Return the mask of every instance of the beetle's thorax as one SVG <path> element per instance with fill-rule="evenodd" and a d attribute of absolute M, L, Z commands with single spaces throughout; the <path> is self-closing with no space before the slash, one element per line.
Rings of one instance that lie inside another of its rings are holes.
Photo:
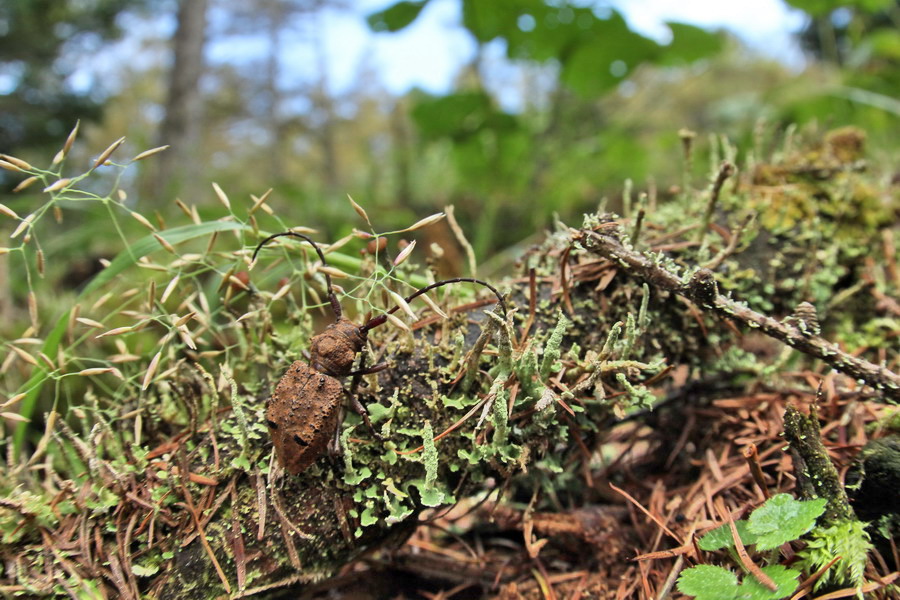
<path fill-rule="evenodd" d="M 366 343 L 366 336 L 361 331 L 360 327 L 344 317 L 327 326 L 323 332 L 313 337 L 310 348 L 311 364 L 317 371 L 336 377 L 343 377 L 349 374 L 352 370 L 354 358 Z"/>

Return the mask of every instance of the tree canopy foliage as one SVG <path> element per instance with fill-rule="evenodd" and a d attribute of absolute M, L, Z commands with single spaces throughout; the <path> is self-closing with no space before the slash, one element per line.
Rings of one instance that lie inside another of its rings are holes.
<path fill-rule="evenodd" d="M 39 146 L 58 141 L 78 119 L 88 120 L 98 118 L 106 98 L 97 81 L 91 90 L 74 85 L 70 77 L 98 46 L 120 37 L 124 33 L 116 20 L 123 11 L 136 9 L 144 4 L 144 0 L 93 0 L 86 2 L 67 0 L 12 0 L 0 4 L 0 23 L 2 27 L 0 38 L 0 70 L 7 80 L 3 83 L 10 90 L 0 94 L 0 148 L 13 150 L 24 145 Z"/>
<path fill-rule="evenodd" d="M 82 120 L 97 120 L 87 131 L 91 140 L 123 136 L 136 148 L 156 143 L 174 146 L 163 173 L 149 166 L 137 179 L 133 202 L 170 212 L 174 196 L 200 193 L 208 179 L 259 194 L 270 186 L 286 204 L 298 207 L 296 220 L 340 234 L 347 231 L 341 211 L 331 208 L 346 192 L 367 200 L 387 223 L 399 223 L 452 202 L 480 257 L 508 248 L 549 223 L 553 215 L 570 216 L 597 204 L 627 178 L 643 186 L 679 178 L 684 165 L 671 162 L 669 149 L 679 146 L 678 129 L 725 134 L 732 142 L 751 142 L 761 122 L 774 128 L 817 121 L 832 125 L 856 123 L 867 128 L 876 147 L 900 113 L 896 98 L 898 47 L 894 3 L 881 0 L 843 2 L 794 0 L 790 4 L 810 15 L 803 33 L 810 60 L 803 73 L 748 52 L 731 34 L 682 23 L 667 23 L 670 36 L 664 42 L 638 33 L 616 9 L 584 3 L 535 0 L 457 1 L 458 26 L 475 48 L 449 92 L 437 94 L 414 89 L 400 96 L 387 93 L 371 65 L 362 63 L 355 86 L 337 92 L 329 78 L 327 45 L 318 32 L 330 15 L 349 10 L 344 2 L 271 0 L 236 6 L 211 2 L 205 25 L 191 35 L 203 37 L 204 61 L 179 87 L 192 93 L 172 96 L 173 67 L 180 64 L 158 32 L 178 30 L 158 22 L 177 18 L 176 3 L 156 5 L 151 12 L 141 0 L 97 0 L 90 2 L 10 2 L 0 7 L 7 31 L 0 41 L 0 55 L 11 91 L 2 96 L 1 148 L 26 157 Z M 142 40 L 133 61 L 108 70 L 106 79 L 77 87 L 72 76 L 91 54 L 119 36 L 123 19 L 132 25 L 127 34 Z M 414 27 L 432 7 L 430 0 L 404 0 L 367 16 L 370 30 L 386 37 Z M 717 152 L 706 143 L 697 143 L 691 168 L 698 177 L 704 160 Z"/>

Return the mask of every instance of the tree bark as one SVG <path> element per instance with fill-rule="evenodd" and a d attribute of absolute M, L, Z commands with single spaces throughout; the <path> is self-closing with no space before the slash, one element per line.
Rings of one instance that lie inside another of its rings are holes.
<path fill-rule="evenodd" d="M 165 107 L 165 115 L 159 131 L 159 145 L 170 145 L 170 149 L 159 156 L 155 175 L 150 183 L 153 197 L 160 198 L 178 191 L 185 194 L 196 184 L 189 176 L 193 172 L 202 131 L 202 98 L 200 82 L 205 67 L 204 50 L 206 31 L 206 16 L 208 0 L 180 0 L 177 17 L 178 23 L 173 39 L 173 63 L 170 71 L 168 95 Z"/>

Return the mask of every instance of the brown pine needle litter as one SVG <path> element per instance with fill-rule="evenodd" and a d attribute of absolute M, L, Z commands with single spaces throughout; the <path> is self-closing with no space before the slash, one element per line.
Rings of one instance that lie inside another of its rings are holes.
<path fill-rule="evenodd" d="M 443 594 L 461 593 L 463 583 L 490 580 L 497 583 L 495 598 L 636 598 L 652 600 L 663 597 L 685 598 L 673 585 L 681 569 L 704 562 L 711 556 L 696 547 L 696 540 L 706 531 L 745 515 L 771 495 L 794 491 L 791 460 L 781 436 L 781 416 L 787 403 L 804 405 L 815 401 L 816 393 L 800 389 L 721 398 L 706 406 L 694 406 L 687 402 L 669 405 L 650 416 L 653 430 L 624 423 L 610 431 L 604 443 L 621 450 L 621 459 L 592 473 L 598 495 L 613 501 L 547 514 L 535 514 L 530 521 L 507 507 L 488 503 L 471 512 L 472 502 L 464 501 L 418 530 L 388 566 L 375 562 L 355 566 L 356 577 L 378 578 L 387 576 L 381 569 L 426 577 L 438 571 L 458 573 L 456 577 L 447 576 Z M 835 423 L 837 439 L 855 437 L 853 444 L 825 443 L 838 465 L 847 465 L 866 440 L 865 426 L 887 415 L 892 407 L 869 400 L 859 405 L 857 391 L 843 390 L 819 415 L 822 422 Z M 480 534 L 481 543 L 471 545 L 466 527 L 484 527 L 472 514 L 488 516 L 494 524 L 491 535 Z M 826 594 L 810 594 L 810 581 L 794 597 L 824 600 L 855 596 L 856 591 L 844 590 Z M 873 593 L 890 585 L 899 575 L 882 570 L 880 580 L 866 585 L 863 593 Z M 536 559 L 528 559 L 527 543 L 521 537 L 526 529 L 541 540 Z M 338 578 L 323 586 L 335 593 L 351 589 L 348 581 Z M 819 379 L 815 373 L 796 373 L 798 383 L 809 376 Z M 736 511 L 717 511 L 718 504 L 738 507 Z M 508 531 L 518 531 L 518 537 L 506 538 Z M 467 565 L 479 564 L 477 576 Z M 674 425 L 691 422 L 689 429 Z M 636 572 L 632 560 L 642 565 Z M 611 476 L 622 484 L 610 484 Z"/>

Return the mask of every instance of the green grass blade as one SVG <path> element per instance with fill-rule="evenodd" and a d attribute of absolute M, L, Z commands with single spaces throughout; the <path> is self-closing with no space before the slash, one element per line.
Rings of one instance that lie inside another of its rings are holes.
<path fill-rule="evenodd" d="M 89 282 L 79 294 L 77 300 L 99 289 L 143 257 L 162 248 L 160 243 L 154 236 L 150 235 L 141 239 L 121 252 L 109 265 Z M 219 231 L 250 230 L 249 226 L 237 222 L 216 221 L 189 225 L 162 231 L 158 235 L 173 245 Z M 34 411 L 42 388 L 49 376 L 49 370 L 45 365 L 39 364 L 32 370 L 32 375 L 20 391 L 27 394 L 22 400 L 20 414 L 30 419 Z M 56 356 L 58 348 L 66 329 L 71 311 L 67 310 L 57 321 L 55 326 L 45 340 L 42 350 L 46 356 Z M 18 424 L 14 436 L 14 453 L 19 454 L 28 431 L 28 423 L 23 422 Z"/>

